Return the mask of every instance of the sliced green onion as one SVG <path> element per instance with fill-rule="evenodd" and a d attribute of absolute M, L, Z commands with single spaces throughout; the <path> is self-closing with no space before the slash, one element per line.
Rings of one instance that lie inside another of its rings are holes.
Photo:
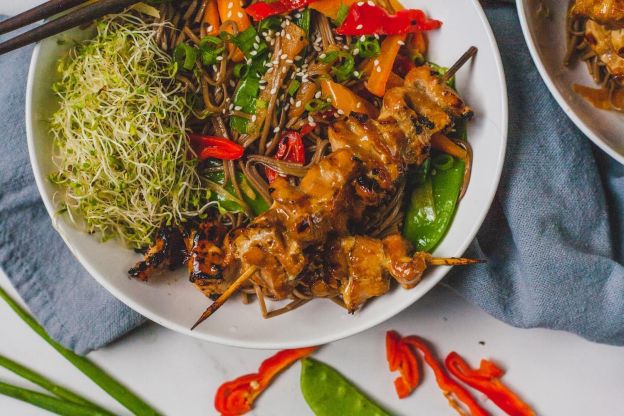
<path fill-rule="evenodd" d="M 225 51 L 225 46 L 223 40 L 219 37 L 208 35 L 201 39 L 199 46 L 199 50 L 200 56 L 202 62 L 205 66 L 216 64 L 218 60 L 217 57 L 221 55 Z"/>
<path fill-rule="evenodd" d="M 454 158 L 451 156 L 447 154 L 440 154 L 433 159 L 431 163 L 437 169 L 442 170 L 440 171 L 445 171 L 453 167 L 454 163 Z"/>
<path fill-rule="evenodd" d="M 358 40 L 354 45 L 353 49 L 357 49 L 359 51 L 359 55 L 364 58 L 369 58 L 378 56 L 380 53 L 380 46 L 378 40 L 371 38 L 367 38 L 363 40 Z"/>
<path fill-rule="evenodd" d="M 305 32 L 308 36 L 310 32 L 311 22 L 311 13 L 310 9 L 307 8 L 302 11 L 296 13 L 299 13 L 300 17 L 296 18 L 294 21 L 295 24 L 305 31 Z"/>
<path fill-rule="evenodd" d="M 255 28 L 251 25 L 250 27 L 241 32 L 230 40 L 234 44 L 250 59 L 255 59 L 253 58 L 259 56 L 262 54 L 268 49 L 268 45 L 261 39 L 259 43 L 256 38 L 258 35 Z"/>
<path fill-rule="evenodd" d="M 252 76 L 249 76 L 240 81 L 233 98 L 233 104 L 237 107 L 241 107 L 241 111 L 251 114 L 256 113 L 256 104 L 260 89 L 259 79 Z M 230 127 L 235 130 L 241 133 L 247 133 L 248 118 L 234 116 L 230 118 Z"/>
<path fill-rule="evenodd" d="M 317 99 L 315 98 L 305 104 L 305 110 L 309 112 L 309 113 L 313 113 L 321 111 L 329 107 L 331 105 L 326 101 L 321 99 Z"/>
<path fill-rule="evenodd" d="M 343 25 L 342 24 L 346 18 L 349 10 L 349 7 L 344 4 L 345 3 L 341 3 L 338 10 L 335 22 L 336 22 L 337 26 Z"/>
<path fill-rule="evenodd" d="M 287 88 L 287 94 L 291 96 L 291 97 L 295 95 L 299 88 L 301 83 L 298 80 L 294 79 L 292 79 Z"/>
<path fill-rule="evenodd" d="M 333 64 L 331 71 L 338 81 L 341 82 L 345 81 L 351 77 L 353 73 L 355 66 L 355 62 L 354 58 L 352 54 L 346 51 L 334 51 L 327 54 L 322 58 L 318 60 L 323 63 Z M 343 61 L 339 64 L 334 66 L 334 63 L 339 60 Z"/>
<path fill-rule="evenodd" d="M 194 68 L 197 58 L 197 50 L 193 47 L 183 42 L 181 42 L 175 47 L 173 56 L 178 65 L 185 69 L 185 70 L 190 71 Z"/>
<path fill-rule="evenodd" d="M 237 63 L 233 68 L 233 74 L 235 78 L 240 79 L 245 78 L 248 74 L 250 69 L 248 65 L 244 63 Z"/>
<path fill-rule="evenodd" d="M 280 17 L 276 16 L 271 16 L 265 19 L 264 19 L 259 23 L 258 28 L 258 32 L 262 33 L 263 32 L 269 30 L 277 31 L 281 31 L 281 26 L 282 20 Z"/>
<path fill-rule="evenodd" d="M 61 345 L 52 339 L 41 325 L 16 302 L 5 290 L 0 287 L 0 298 L 4 299 L 7 303 L 26 324 L 36 333 L 76 367 L 111 396 L 133 413 L 137 415 L 158 415 L 158 412 L 106 373 L 87 358 L 79 355 Z"/>

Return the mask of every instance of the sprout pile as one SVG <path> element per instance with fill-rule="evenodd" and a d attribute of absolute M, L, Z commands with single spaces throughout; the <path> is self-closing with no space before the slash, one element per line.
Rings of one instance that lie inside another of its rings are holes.
<path fill-rule="evenodd" d="M 208 208 L 210 193 L 202 185 L 196 169 L 197 161 L 185 137 L 185 125 L 189 112 L 179 86 L 173 79 L 176 69 L 171 57 L 156 44 L 154 35 L 159 27 L 128 14 L 115 16 L 98 22 L 96 38 L 76 46 L 59 64 L 61 80 L 53 85 L 61 106 L 51 118 L 51 130 L 54 140 L 54 161 L 57 171 L 49 179 L 61 186 L 60 197 L 63 211 L 67 211 L 73 221 L 83 222 L 88 232 L 98 233 L 105 239 L 119 237 L 130 247 L 143 247 L 149 244 L 154 232 L 164 224 L 183 222 L 185 218 L 201 215 Z"/>

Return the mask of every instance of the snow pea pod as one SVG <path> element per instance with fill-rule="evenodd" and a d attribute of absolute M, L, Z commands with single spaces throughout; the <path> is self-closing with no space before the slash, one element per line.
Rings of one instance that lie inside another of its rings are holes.
<path fill-rule="evenodd" d="M 447 155 L 439 155 L 445 157 L 443 164 L 436 167 L 436 162 L 432 163 L 430 174 L 425 178 L 424 183 L 417 185 L 412 192 L 404 223 L 403 235 L 414 244 L 416 251 L 430 251 L 437 246 L 447 232 L 455 212 L 464 175 L 464 169 L 465 165 L 463 161 Z"/>
<path fill-rule="evenodd" d="M 316 416 L 332 416 L 336 415 L 347 416 L 390 416 L 387 412 L 371 400 L 333 368 L 314 359 L 307 358 L 302 360 L 301 387 L 304 398 Z"/>
<path fill-rule="evenodd" d="M 249 207 L 256 216 L 261 214 L 269 209 L 269 204 L 251 186 L 246 178 L 242 173 L 237 171 L 236 177 L 241 189 L 243 200 Z M 213 201 L 219 202 L 219 207 L 224 210 L 230 212 L 244 212 L 243 207 L 237 202 L 225 195 L 216 192 L 212 192 L 209 199 Z M 232 197 L 237 194 L 233 186 L 229 181 L 224 187 L 224 173 L 219 171 L 206 174 L 207 179 L 215 183 L 221 185 Z"/>

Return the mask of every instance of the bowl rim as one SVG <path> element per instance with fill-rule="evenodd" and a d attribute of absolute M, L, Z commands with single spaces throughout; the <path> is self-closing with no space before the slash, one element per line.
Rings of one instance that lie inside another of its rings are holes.
<path fill-rule="evenodd" d="M 311 345 L 321 345 L 349 337 L 372 328 L 400 313 L 412 305 L 428 292 L 444 278 L 451 267 L 444 267 L 444 271 L 434 278 L 424 279 L 419 285 L 423 293 L 397 308 L 388 308 L 385 313 L 380 313 L 373 318 L 363 321 L 354 321 L 339 332 L 317 336 L 305 342 L 279 341 L 261 341 L 231 338 L 224 336 L 192 331 L 187 327 L 158 314 L 139 304 L 123 292 L 112 285 L 105 277 L 100 275 L 80 253 L 74 250 L 62 230 L 55 222 L 55 208 L 50 200 L 43 197 L 45 188 L 43 175 L 35 158 L 34 139 L 33 87 L 35 82 L 35 74 L 41 51 L 41 43 L 37 43 L 32 53 L 27 82 L 25 113 L 27 140 L 30 162 L 38 189 L 55 230 L 59 233 L 64 242 L 74 256 L 93 278 L 117 299 L 146 318 L 173 331 L 202 340 L 235 347 L 257 349 L 277 349 L 305 347 Z M 501 87 L 502 104 L 499 151 L 495 163 L 495 175 L 490 191 L 485 200 L 485 208 L 478 213 L 463 243 L 459 246 L 456 256 L 464 253 L 477 234 L 491 206 L 497 191 L 505 159 L 508 135 L 508 100 L 506 79 L 498 44 L 483 9 L 477 0 L 470 0 L 485 30 L 486 36 L 496 64 L 496 71 Z"/>
<path fill-rule="evenodd" d="M 535 41 L 529 27 L 527 11 L 528 5 L 528 0 L 516 0 L 518 14 L 524 38 L 533 61 L 537 68 L 540 75 L 550 92 L 564 112 L 573 122 L 590 140 L 611 157 L 620 163 L 624 165 L 624 153 L 620 153 L 612 147 L 605 141 L 586 123 L 585 123 L 569 105 L 561 92 L 554 83 L 550 74 L 542 60 Z"/>

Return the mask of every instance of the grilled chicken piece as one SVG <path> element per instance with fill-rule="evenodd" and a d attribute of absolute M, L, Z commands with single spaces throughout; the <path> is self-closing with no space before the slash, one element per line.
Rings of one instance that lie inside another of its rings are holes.
<path fill-rule="evenodd" d="M 131 277 L 136 278 L 142 281 L 146 281 L 157 272 L 166 268 L 173 270 L 183 264 L 185 257 L 185 247 L 182 232 L 178 227 L 164 227 L 159 230 L 152 246 L 148 248 L 144 256 L 144 260 L 140 261 L 132 268 L 127 272 Z"/>
<path fill-rule="evenodd" d="M 355 188 L 357 194 L 367 205 L 376 205 L 391 192 L 398 178 L 404 174 L 406 165 L 422 163 L 428 155 L 432 135 L 446 130 L 451 127 L 456 119 L 466 119 L 472 116 L 472 111 L 461 99 L 456 92 L 445 84 L 429 66 L 421 66 L 411 70 L 407 75 L 403 86 L 392 88 L 386 92 L 379 118 L 374 120 L 360 114 L 353 113 L 345 120 L 334 123 L 329 130 L 329 139 L 333 150 L 348 148 L 360 159 L 364 161 L 367 171 L 357 178 Z"/>
<path fill-rule="evenodd" d="M 572 15 L 586 17 L 611 28 L 620 28 L 624 27 L 624 0 L 576 0 L 571 9 Z"/>
<path fill-rule="evenodd" d="M 296 283 L 295 279 L 300 275 L 307 263 L 303 250 L 313 245 L 323 245 L 327 238 L 328 233 L 347 233 L 347 220 L 352 217 L 352 192 L 349 186 L 360 168 L 360 164 L 348 150 L 340 150 L 331 154 L 309 169 L 298 187 L 293 187 L 284 178 L 278 178 L 271 184 L 274 203 L 268 211 L 254 219 L 250 225 L 238 230 L 230 236 L 232 251 L 232 257 L 241 260 L 240 270 L 245 270 L 251 266 L 256 266 L 260 269 L 252 279 L 260 286 L 267 296 L 282 300 L 291 293 Z"/>
<path fill-rule="evenodd" d="M 227 228 L 219 222 L 207 221 L 201 223 L 196 227 L 191 230 L 185 241 L 187 250 L 187 266 L 189 273 L 189 279 L 196 287 L 199 290 L 207 296 L 214 298 L 225 291 L 235 277 L 232 273 L 228 273 L 224 270 L 225 262 L 225 253 L 222 247 L 224 237 L 227 232 Z"/>
<path fill-rule="evenodd" d="M 409 257 L 410 244 L 398 234 L 393 234 L 381 240 L 363 236 L 348 236 L 337 239 L 331 243 L 328 250 L 330 257 L 329 273 L 332 278 L 340 282 L 339 288 L 344 302 L 351 314 L 355 311 L 370 298 L 380 296 L 386 293 L 390 287 L 390 277 L 394 278 L 405 288 L 409 289 L 419 283 L 427 266 L 427 262 L 431 257 L 428 253 L 418 252 Z"/>
<path fill-rule="evenodd" d="M 616 30 L 611 30 L 604 26 L 591 20 L 586 21 L 585 38 L 589 46 L 598 57 L 606 66 L 609 73 L 619 80 L 624 80 L 624 29 Z"/>

